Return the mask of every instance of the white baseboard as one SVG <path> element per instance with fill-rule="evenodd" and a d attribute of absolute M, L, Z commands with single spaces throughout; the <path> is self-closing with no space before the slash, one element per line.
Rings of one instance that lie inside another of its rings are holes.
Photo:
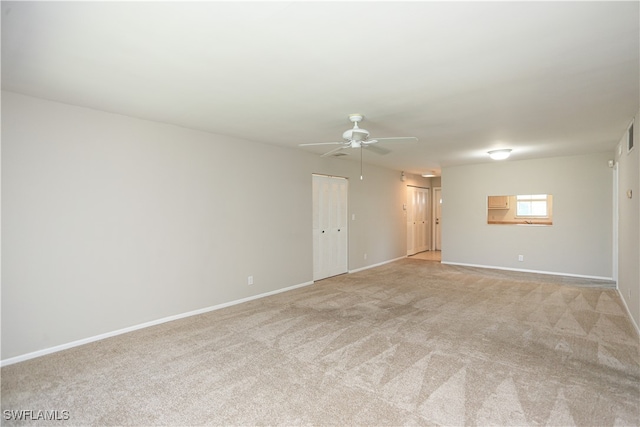
<path fill-rule="evenodd" d="M 640 328 L 638 324 L 635 320 L 629 308 L 625 299 L 620 291 L 616 285 L 616 290 L 620 297 L 632 323 L 632 324 L 635 328 L 636 332 L 640 338 Z"/>
<path fill-rule="evenodd" d="M 6 366 L 75 347 L 134 331 L 176 320 L 209 312 L 261 298 L 303 287 L 311 285 L 315 282 L 311 281 L 296 285 L 240 299 L 204 308 L 166 317 L 121 329 L 55 346 L 13 357 L 0 361 L 0 367 Z"/>
<path fill-rule="evenodd" d="M 381 262 L 356 269 L 352 270 L 348 270 L 349 274 L 373 268 L 387 264 L 393 262 L 406 258 L 407 258 L 407 256 L 403 256 L 401 257 Z"/>
<path fill-rule="evenodd" d="M 612 286 L 616 284 L 612 277 L 593 276 L 587 275 L 581 275 L 569 273 L 555 272 L 537 270 L 521 269 L 512 268 L 496 266 L 483 265 L 463 263 L 452 262 L 442 261 L 442 264 L 454 265 L 481 268 L 502 270 L 520 272 L 540 274 L 581 278 L 608 281 L 612 282 Z"/>

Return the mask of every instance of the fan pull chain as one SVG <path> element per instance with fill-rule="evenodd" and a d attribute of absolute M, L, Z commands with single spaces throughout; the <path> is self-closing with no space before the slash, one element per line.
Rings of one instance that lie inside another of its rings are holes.
<path fill-rule="evenodd" d="M 360 147 L 360 165 L 361 171 L 360 180 L 363 180 L 363 174 L 362 157 L 362 144 Z"/>

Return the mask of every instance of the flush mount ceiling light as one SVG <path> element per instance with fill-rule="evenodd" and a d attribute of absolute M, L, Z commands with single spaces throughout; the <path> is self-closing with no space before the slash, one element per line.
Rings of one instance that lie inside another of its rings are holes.
<path fill-rule="evenodd" d="M 510 149 L 501 149 L 497 150 L 493 150 L 488 152 L 489 156 L 494 160 L 503 160 L 508 158 L 509 157 L 512 150 Z"/>
<path fill-rule="evenodd" d="M 423 172 L 422 177 L 434 177 L 437 175 L 434 172 L 430 171 L 428 172 L 424 173 Z"/>

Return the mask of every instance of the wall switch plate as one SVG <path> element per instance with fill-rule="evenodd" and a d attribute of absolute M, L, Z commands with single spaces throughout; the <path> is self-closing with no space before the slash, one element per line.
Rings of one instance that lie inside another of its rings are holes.
<path fill-rule="evenodd" d="M 253 276 L 248 276 L 248 280 L 247 278 L 248 285 L 253 285 L 254 283 L 254 281 Z"/>
<path fill-rule="evenodd" d="M 522 255 L 518 255 L 518 261 L 522 262 L 523 260 L 524 262 L 524 256 Z"/>

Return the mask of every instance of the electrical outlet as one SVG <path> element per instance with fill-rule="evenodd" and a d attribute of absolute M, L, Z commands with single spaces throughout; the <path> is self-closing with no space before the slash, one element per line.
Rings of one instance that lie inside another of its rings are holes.
<path fill-rule="evenodd" d="M 518 255 L 518 261 L 520 262 L 524 261 L 524 256 L 522 255 Z"/>
<path fill-rule="evenodd" d="M 367 255 L 365 252 L 364 256 L 364 260 L 367 260 Z"/>
<path fill-rule="evenodd" d="M 248 281 L 247 279 L 248 285 L 252 285 L 254 284 L 254 280 L 253 276 L 248 276 Z"/>

